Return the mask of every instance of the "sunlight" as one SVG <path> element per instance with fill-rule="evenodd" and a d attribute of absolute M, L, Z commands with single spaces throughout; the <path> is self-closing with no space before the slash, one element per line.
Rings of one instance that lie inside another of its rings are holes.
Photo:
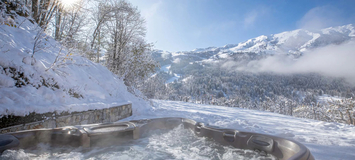
<path fill-rule="evenodd" d="M 60 1 L 64 8 L 72 7 L 73 5 L 79 1 L 80 0 L 60 0 Z"/>

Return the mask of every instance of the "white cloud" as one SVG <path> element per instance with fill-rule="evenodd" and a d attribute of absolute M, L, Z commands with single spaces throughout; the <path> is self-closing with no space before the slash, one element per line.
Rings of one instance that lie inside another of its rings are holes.
<path fill-rule="evenodd" d="M 341 25 L 343 20 L 342 16 L 340 15 L 341 11 L 334 7 L 330 6 L 319 6 L 321 7 L 317 7 L 313 8 L 306 13 L 297 23 L 300 28 L 302 28 L 311 30 L 316 29 L 320 29 L 333 26 Z"/>
<path fill-rule="evenodd" d="M 271 56 L 267 58 L 259 60 L 252 61 L 247 63 L 241 63 L 229 62 L 224 64 L 223 67 L 234 70 L 241 71 L 247 71 L 256 73 L 261 72 L 272 72 L 280 74 L 307 73 L 319 73 L 328 76 L 339 77 L 343 77 L 347 79 L 351 83 L 355 84 L 355 62 L 354 64 L 355 56 L 355 42 L 350 42 L 345 44 L 339 45 L 334 45 L 321 48 L 315 50 L 304 54 L 305 55 L 296 60 L 290 58 L 286 56 Z"/>

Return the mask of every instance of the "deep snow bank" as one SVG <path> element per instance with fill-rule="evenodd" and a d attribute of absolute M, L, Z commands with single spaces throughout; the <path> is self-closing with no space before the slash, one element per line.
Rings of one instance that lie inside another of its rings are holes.
<path fill-rule="evenodd" d="M 41 113 L 57 111 L 78 111 L 108 107 L 117 105 L 128 101 L 132 102 L 134 115 L 145 111 L 143 110 L 150 105 L 142 99 L 138 98 L 127 91 L 127 88 L 122 81 L 105 67 L 99 64 L 92 62 L 76 53 L 67 54 L 67 50 L 62 48 L 60 44 L 50 37 L 43 38 L 40 44 L 41 49 L 34 54 L 34 59 L 31 58 L 36 35 L 39 28 L 22 17 L 18 17 L 16 20 L 18 24 L 22 23 L 20 27 L 13 27 L 5 25 L 0 25 L 0 115 L 8 115 L 12 114 L 21 116 L 32 112 Z M 62 58 L 67 58 L 65 61 L 46 71 L 52 64 L 60 51 Z"/>

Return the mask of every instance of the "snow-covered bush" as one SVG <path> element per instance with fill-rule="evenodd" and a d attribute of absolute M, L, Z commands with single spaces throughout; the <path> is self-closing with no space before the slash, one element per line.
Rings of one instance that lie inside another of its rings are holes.
<path fill-rule="evenodd" d="M 330 107 L 329 108 L 327 111 L 331 118 L 338 122 L 350 124 L 355 125 L 355 115 L 354 117 L 355 109 L 355 100 L 354 102 L 353 98 L 345 98 L 347 99 L 337 100 L 332 100 L 328 102 Z"/>
<path fill-rule="evenodd" d="M 20 27 L 18 26 L 22 24 L 20 23 L 15 21 L 15 18 L 16 20 L 18 16 L 27 17 L 31 14 L 28 13 L 30 13 L 25 4 L 23 3 L 26 1 L 16 0 L 2 0 L 0 3 L 0 25 L 7 25 L 13 27 Z"/>

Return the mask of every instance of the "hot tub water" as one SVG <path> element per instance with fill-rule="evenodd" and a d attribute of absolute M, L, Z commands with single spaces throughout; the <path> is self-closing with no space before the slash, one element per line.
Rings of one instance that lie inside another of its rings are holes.
<path fill-rule="evenodd" d="M 91 160 L 102 159 L 139 160 L 152 159 L 196 159 L 198 160 L 213 159 L 217 160 L 222 159 L 251 159 L 266 160 L 277 159 L 271 155 L 263 156 L 254 151 L 248 150 L 237 149 L 230 146 L 222 146 L 212 140 L 205 138 L 196 136 L 191 130 L 185 129 L 180 125 L 172 130 L 166 131 L 154 131 L 154 133 L 150 133 L 150 136 L 136 140 L 132 140 L 131 143 L 120 144 L 115 146 L 105 147 L 94 147 L 89 149 L 68 147 L 51 147 L 45 144 L 40 144 L 35 147 L 37 149 L 15 150 L 7 150 L 1 155 L 0 159 L 33 159 L 37 160 L 50 159 L 87 159 Z"/>

